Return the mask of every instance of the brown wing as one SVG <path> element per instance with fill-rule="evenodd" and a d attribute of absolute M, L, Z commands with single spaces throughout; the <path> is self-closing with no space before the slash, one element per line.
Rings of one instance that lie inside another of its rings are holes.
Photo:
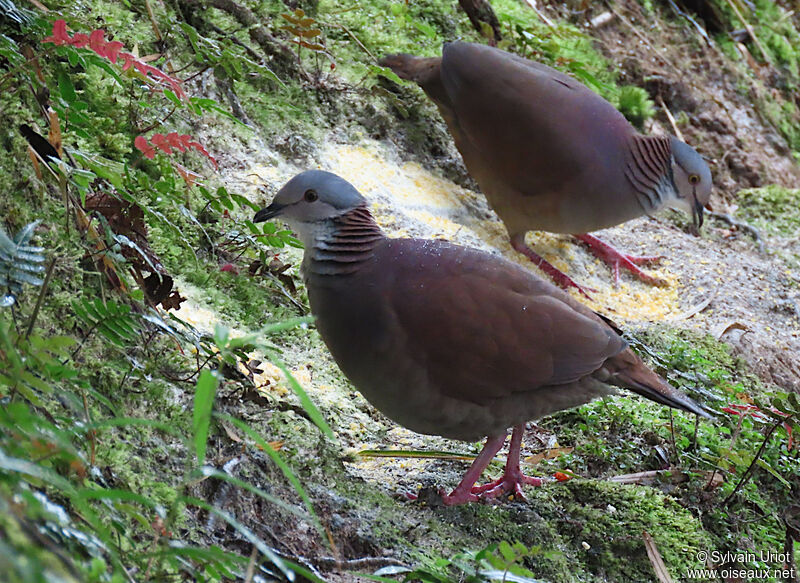
<path fill-rule="evenodd" d="M 481 404 L 516 392 L 531 391 L 543 386 L 569 383 L 594 372 L 610 357 L 625 349 L 626 344 L 610 327 L 588 310 L 574 308 L 564 292 L 508 261 L 482 252 L 437 241 L 406 240 L 392 240 L 388 259 L 395 263 L 397 276 L 388 298 L 399 330 L 405 335 L 405 349 L 444 394 Z"/>
<path fill-rule="evenodd" d="M 441 66 L 441 82 L 448 98 L 448 105 L 463 136 L 480 155 L 477 160 L 492 168 L 519 192 L 532 195 L 555 191 L 578 172 L 599 172 L 603 167 L 622 164 L 624 160 L 617 159 L 621 143 L 635 132 L 621 114 L 609 103 L 577 81 L 550 68 L 486 46 L 464 43 L 452 43 L 445 46 Z"/>

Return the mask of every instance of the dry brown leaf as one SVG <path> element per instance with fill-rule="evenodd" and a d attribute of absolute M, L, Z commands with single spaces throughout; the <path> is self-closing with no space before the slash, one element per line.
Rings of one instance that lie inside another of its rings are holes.
<path fill-rule="evenodd" d="M 280 441 L 274 441 L 268 442 L 269 446 L 276 451 L 277 451 L 281 450 L 285 442 L 284 440 L 278 440 Z M 261 446 L 257 444 L 258 449 L 263 450 Z"/>
<path fill-rule="evenodd" d="M 750 329 L 744 324 L 737 321 L 730 321 L 719 326 L 713 329 L 711 333 L 713 337 L 719 340 L 728 332 L 735 329 L 748 331 Z"/>
<path fill-rule="evenodd" d="M 524 459 L 527 464 L 534 465 L 544 460 L 548 460 L 557 458 L 565 454 L 571 453 L 574 449 L 574 447 L 557 447 L 544 450 L 536 453 Z"/>
<path fill-rule="evenodd" d="M 60 126 L 60 121 L 57 113 L 52 108 L 48 107 L 47 112 L 50 128 L 48 138 L 50 143 L 58 153 L 59 157 L 63 158 L 63 141 Z"/>
<path fill-rule="evenodd" d="M 28 154 L 32 162 L 34 169 L 36 175 L 39 180 L 43 180 L 43 177 L 37 154 L 36 153 L 33 148 L 29 144 L 28 149 Z"/>
<path fill-rule="evenodd" d="M 232 441 L 237 443 L 241 443 L 242 441 L 241 437 L 236 433 L 232 425 L 226 421 L 221 420 L 221 424 L 226 434 Z"/>
<path fill-rule="evenodd" d="M 154 61 L 159 59 L 162 55 L 161 53 L 152 53 L 154 54 L 150 54 L 140 57 L 138 57 L 138 60 L 145 63 Z"/>
<path fill-rule="evenodd" d="M 194 186 L 202 176 L 190 170 L 178 163 L 173 163 L 174 167 L 189 187 Z"/>

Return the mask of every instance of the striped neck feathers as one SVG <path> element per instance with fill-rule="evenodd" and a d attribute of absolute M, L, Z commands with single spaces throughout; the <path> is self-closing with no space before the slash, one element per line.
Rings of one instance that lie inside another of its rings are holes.
<path fill-rule="evenodd" d="M 635 135 L 632 139 L 626 164 L 625 175 L 635 191 L 637 199 L 646 214 L 651 214 L 669 205 L 679 197 L 674 182 L 672 167 L 673 159 L 669 136 L 649 136 Z"/>
<path fill-rule="evenodd" d="M 307 274 L 332 275 L 355 273 L 362 264 L 371 258 L 378 243 L 386 238 L 365 204 L 327 221 L 315 231 L 311 248 L 306 251 L 304 270 Z"/>

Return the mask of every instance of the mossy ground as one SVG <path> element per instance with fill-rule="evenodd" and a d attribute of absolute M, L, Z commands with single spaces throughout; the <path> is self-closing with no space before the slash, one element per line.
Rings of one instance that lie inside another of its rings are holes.
<path fill-rule="evenodd" d="M 739 194 L 740 213 L 748 220 L 768 234 L 789 238 L 797 238 L 800 234 L 800 190 L 783 188 L 776 185 L 771 185 L 763 188 L 742 190 Z"/>

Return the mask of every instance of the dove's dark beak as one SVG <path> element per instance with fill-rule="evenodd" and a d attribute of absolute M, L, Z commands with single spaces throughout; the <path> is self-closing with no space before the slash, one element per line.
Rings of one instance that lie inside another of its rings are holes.
<path fill-rule="evenodd" d="M 258 211 L 253 218 L 253 222 L 257 223 L 266 221 L 279 215 L 282 211 L 284 207 L 283 205 L 277 204 L 274 200 L 270 205 Z"/>
<path fill-rule="evenodd" d="M 695 195 L 692 211 L 692 217 L 694 226 L 696 227 L 699 232 L 699 227 L 702 227 L 704 220 L 704 210 L 703 206 Z"/>

